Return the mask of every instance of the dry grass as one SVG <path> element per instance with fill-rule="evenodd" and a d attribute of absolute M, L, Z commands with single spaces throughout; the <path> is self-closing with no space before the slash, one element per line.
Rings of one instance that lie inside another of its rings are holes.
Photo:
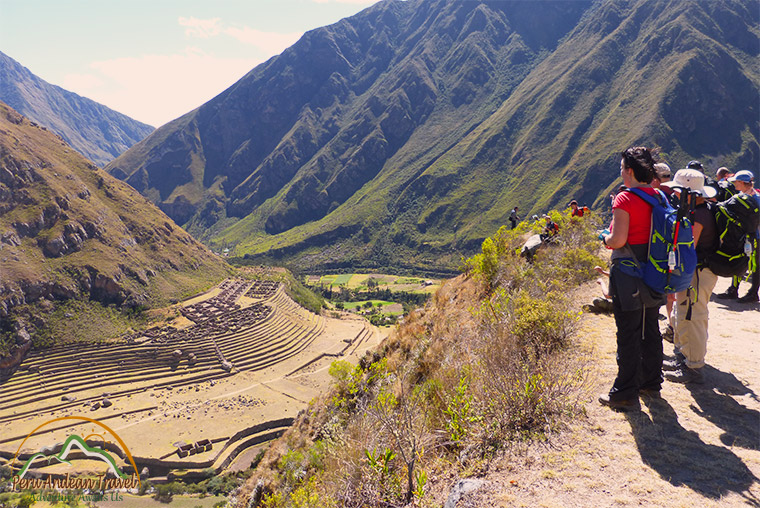
<path fill-rule="evenodd" d="M 340 506 L 404 506 L 413 500 L 421 506 L 443 502 L 439 479 L 485 473 L 492 459 L 521 447 L 521 443 L 545 438 L 582 410 L 578 400 L 585 380 L 578 355 L 566 354 L 579 314 L 569 309 L 565 296 L 568 283 L 590 278 L 596 257 L 576 253 L 584 247 L 590 233 L 580 225 L 564 224 L 567 228 L 559 247 L 546 249 L 534 266 L 516 256 L 512 244 L 521 240 L 517 234 L 501 235 L 492 273 L 483 278 L 483 259 L 473 262 L 474 274 L 462 276 L 443 285 L 430 305 L 411 314 L 379 351 L 365 357 L 356 369 L 336 365 L 333 371 L 338 381 L 327 408 L 316 410 L 308 417 L 314 427 L 312 448 L 320 447 L 321 467 L 310 467 L 305 443 L 293 443 L 298 447 L 275 451 L 279 458 L 267 461 L 277 467 L 264 507 L 319 506 L 333 502 Z M 310 505 L 310 496 L 318 494 L 321 504 Z M 557 473 L 548 469 L 543 476 L 553 478 Z M 561 278 L 551 275 L 552 270 L 561 272 Z M 271 470 L 260 477 L 273 478 Z M 259 480 L 256 474 L 249 485 Z"/>

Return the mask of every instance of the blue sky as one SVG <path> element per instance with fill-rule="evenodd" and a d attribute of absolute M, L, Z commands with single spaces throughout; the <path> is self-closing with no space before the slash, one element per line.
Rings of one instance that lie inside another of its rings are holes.
<path fill-rule="evenodd" d="M 306 31 L 336 22 L 374 4 L 378 0 L 0 0 L 0 50 L 46 81 L 94 100 L 138 120 L 157 127 L 199 106 L 227 88 L 254 67 L 292 44 Z"/>

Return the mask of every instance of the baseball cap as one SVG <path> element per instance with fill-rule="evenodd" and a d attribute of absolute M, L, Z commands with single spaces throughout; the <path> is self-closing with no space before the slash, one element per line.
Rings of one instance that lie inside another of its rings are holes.
<path fill-rule="evenodd" d="M 753 173 L 747 170 L 737 171 L 733 176 L 728 178 L 729 182 L 740 181 L 750 183 L 755 179 Z"/>
<path fill-rule="evenodd" d="M 687 164 L 687 168 L 690 169 L 696 169 L 701 171 L 705 171 L 701 162 L 697 160 L 692 160 Z"/>

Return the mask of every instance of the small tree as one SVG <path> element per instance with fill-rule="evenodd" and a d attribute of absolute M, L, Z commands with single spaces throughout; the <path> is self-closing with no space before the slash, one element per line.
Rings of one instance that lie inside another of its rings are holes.
<path fill-rule="evenodd" d="M 425 421 L 427 416 L 425 411 L 424 396 L 419 387 L 412 389 L 405 379 L 400 379 L 393 392 L 390 386 L 383 387 L 378 395 L 376 404 L 372 407 L 372 411 L 380 425 L 381 430 L 390 436 L 393 448 L 404 463 L 406 475 L 406 490 L 404 498 L 405 503 L 410 503 L 415 493 L 415 466 L 431 437 L 426 428 Z"/>

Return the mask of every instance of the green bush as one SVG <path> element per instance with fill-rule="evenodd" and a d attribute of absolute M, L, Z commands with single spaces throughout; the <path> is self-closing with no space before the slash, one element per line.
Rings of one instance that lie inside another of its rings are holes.
<path fill-rule="evenodd" d="M 567 301 L 563 294 L 552 292 L 540 297 L 534 297 L 525 292 L 520 292 L 511 300 L 512 306 L 508 325 L 521 347 L 531 347 L 533 352 L 540 353 L 546 351 L 552 351 L 565 346 L 579 315 L 567 310 Z"/>

